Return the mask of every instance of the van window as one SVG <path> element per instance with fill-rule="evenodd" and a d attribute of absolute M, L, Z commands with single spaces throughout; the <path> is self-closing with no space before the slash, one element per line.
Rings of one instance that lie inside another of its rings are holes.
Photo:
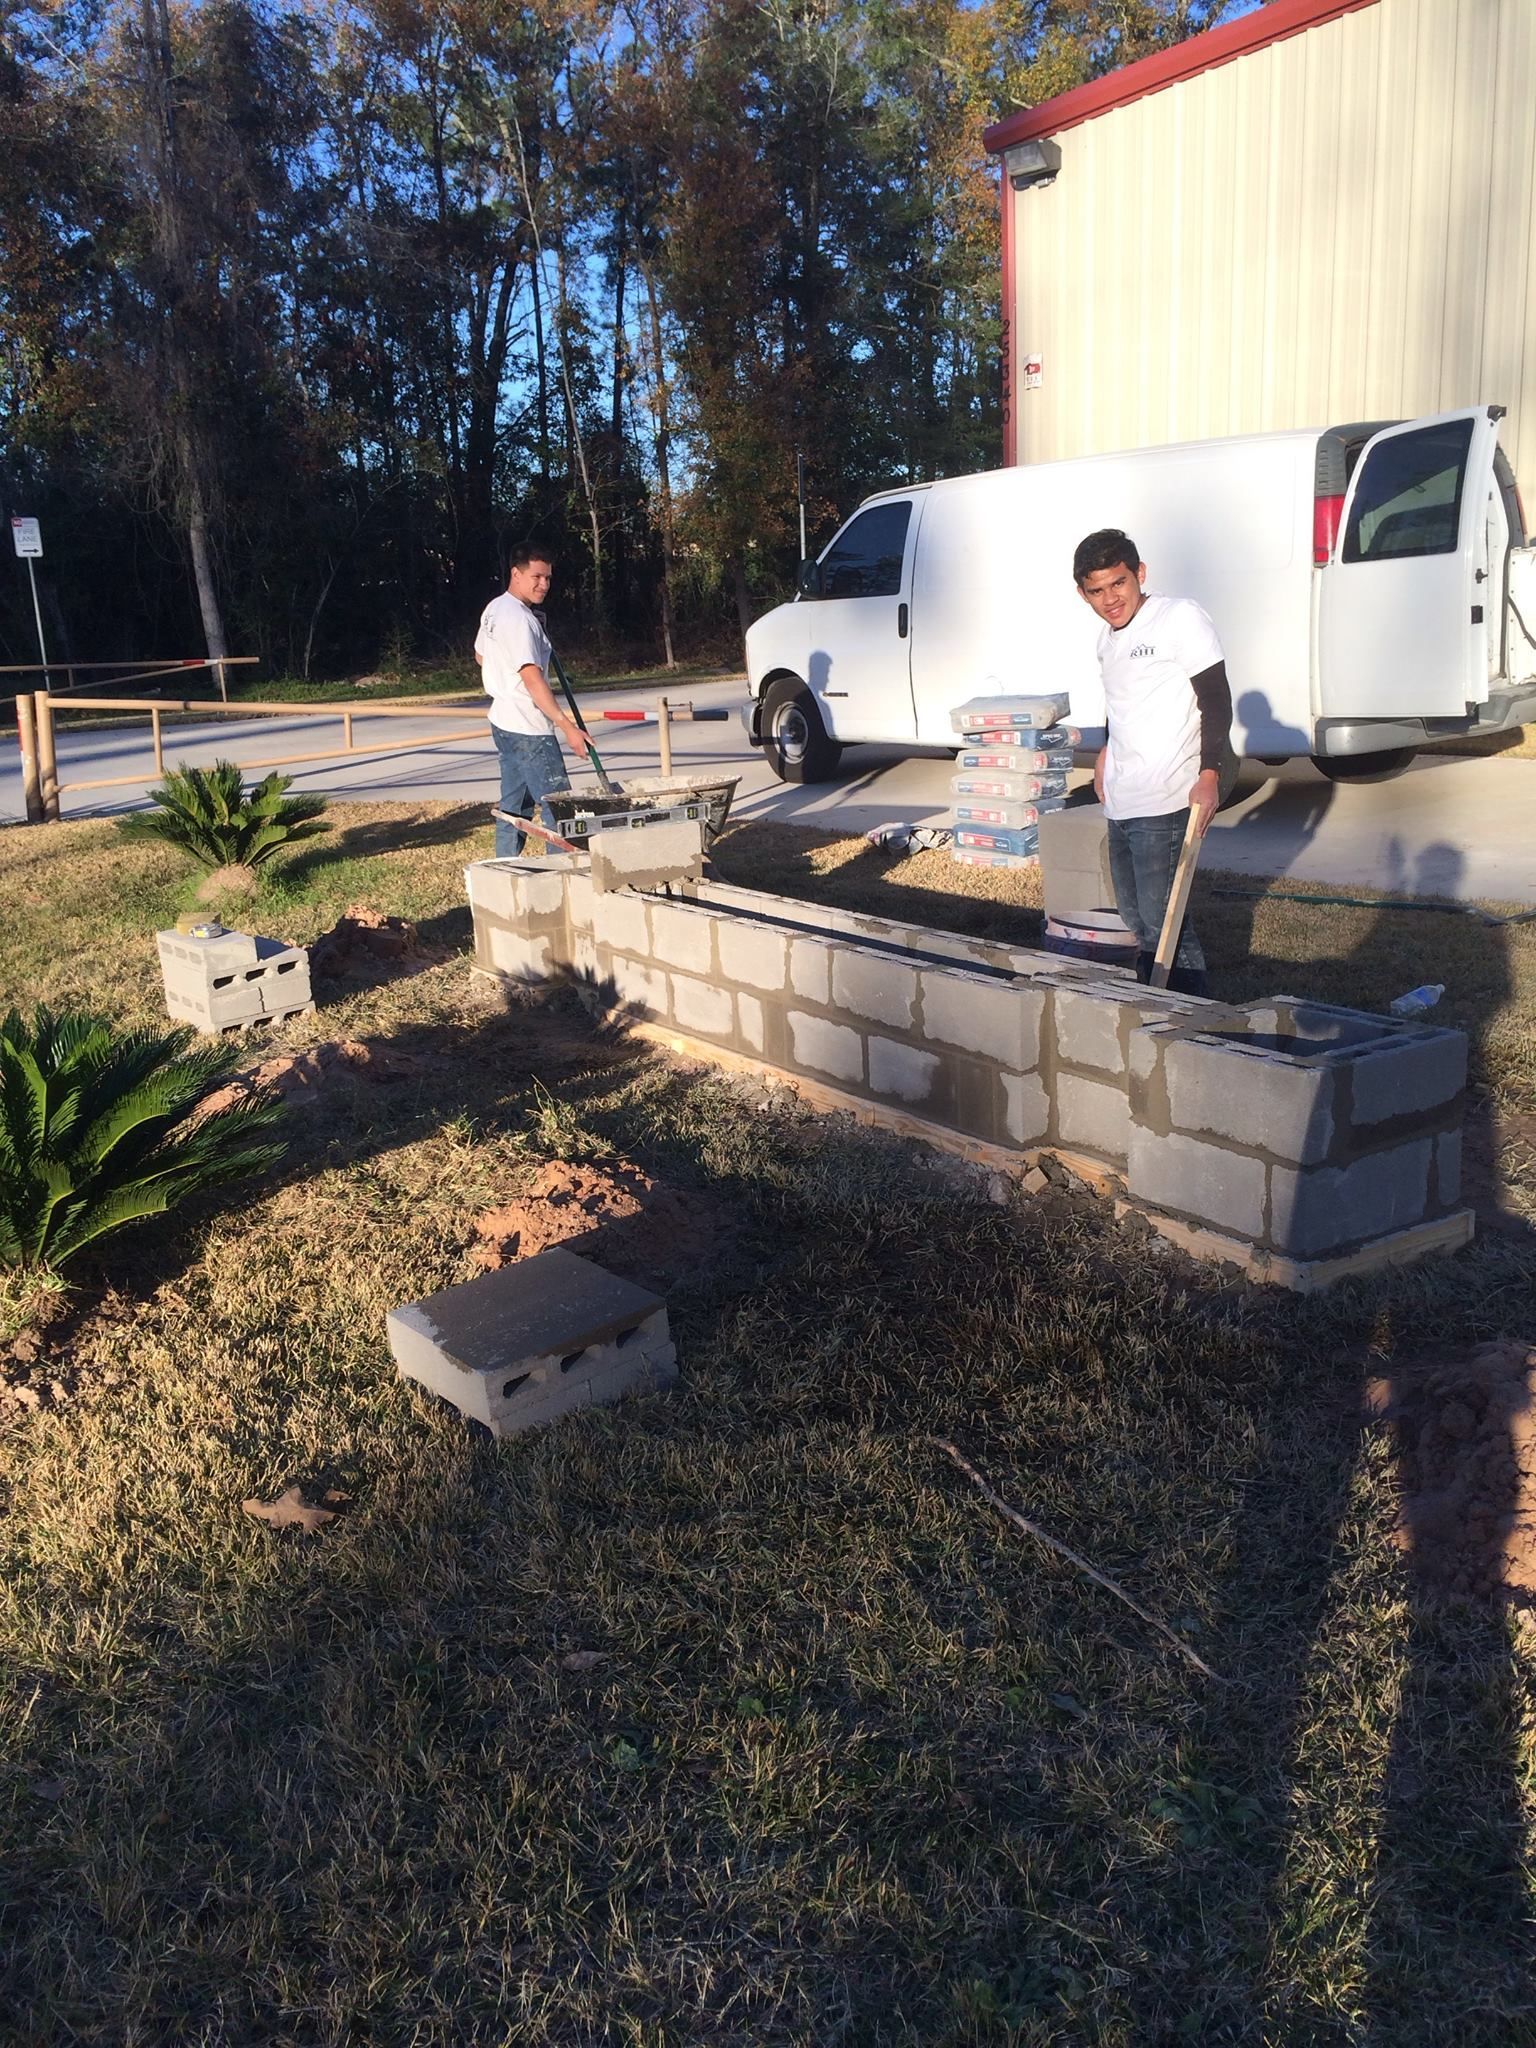
<path fill-rule="evenodd" d="M 900 593 L 905 540 L 911 512 L 911 502 L 881 504 L 857 515 L 821 560 L 823 598 L 895 596 Z"/>
<path fill-rule="evenodd" d="M 1358 475 L 1342 555 L 1344 563 L 1455 552 L 1458 543 L 1462 495 L 1473 424 L 1463 418 L 1414 432 L 1395 435 L 1370 451 Z"/>

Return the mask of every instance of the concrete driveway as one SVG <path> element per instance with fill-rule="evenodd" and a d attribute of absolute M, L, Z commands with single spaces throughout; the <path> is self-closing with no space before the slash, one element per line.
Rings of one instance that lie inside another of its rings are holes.
<path fill-rule="evenodd" d="M 1421 894 L 1536 904 L 1536 762 L 1426 755 L 1401 777 L 1383 783 L 1336 787 L 1303 762 L 1272 771 L 1250 765 L 1242 799 L 1213 825 L 1205 866 L 1260 876 L 1280 876 Z M 734 709 L 746 695 L 743 682 L 679 685 L 674 694 L 701 706 L 729 706 L 730 722 L 674 726 L 675 767 L 741 774 L 734 816 L 861 832 L 890 821 L 939 821 L 947 808 L 951 756 L 904 757 L 874 746 L 849 749 L 839 781 L 801 789 L 780 784 L 746 740 Z M 492 802 L 498 790 L 495 758 L 487 732 L 452 738 L 424 712 L 420 719 L 370 719 L 364 701 L 352 707 L 356 743 L 393 742 L 385 753 L 326 759 L 289 768 L 297 788 L 367 800 Z M 155 778 L 147 731 L 139 729 L 72 730 L 68 714 L 57 718 L 61 780 L 133 775 L 126 788 L 64 795 L 65 817 L 104 814 L 140 805 Z M 223 753 L 243 760 L 314 751 L 341 740 L 339 707 L 336 723 L 306 717 L 214 720 L 167 727 L 167 759 L 207 764 Z M 606 709 L 635 710 L 654 700 L 634 690 L 582 696 L 605 760 L 615 776 L 658 772 L 655 727 L 599 722 L 594 714 Z M 0 819 L 22 816 L 19 756 L 10 745 L 0 755 Z"/>

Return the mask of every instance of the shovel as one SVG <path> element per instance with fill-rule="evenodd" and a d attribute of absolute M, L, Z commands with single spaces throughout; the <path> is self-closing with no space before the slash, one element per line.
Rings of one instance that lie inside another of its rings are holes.
<path fill-rule="evenodd" d="M 578 726 L 587 738 L 589 757 L 597 776 L 601 790 L 605 795 L 614 796 L 621 794 L 621 787 L 610 778 L 591 739 L 590 733 L 558 656 L 551 647 L 551 661 L 571 712 Z"/>

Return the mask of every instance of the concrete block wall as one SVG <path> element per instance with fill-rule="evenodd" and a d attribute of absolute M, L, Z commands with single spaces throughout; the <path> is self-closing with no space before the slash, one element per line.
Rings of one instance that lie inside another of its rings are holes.
<path fill-rule="evenodd" d="M 524 980 L 576 972 L 653 1023 L 1002 1148 L 1045 1148 L 1090 1156 L 1123 1178 L 1134 1204 L 1297 1259 L 1314 1259 L 1447 1214 L 1456 1206 L 1466 1039 L 1454 1032 L 1279 998 L 1235 1008 L 1142 987 L 1127 974 L 1034 951 L 705 881 L 670 893 L 593 892 L 579 856 L 561 860 L 481 862 L 467 871 L 479 961 L 494 972 Z"/>

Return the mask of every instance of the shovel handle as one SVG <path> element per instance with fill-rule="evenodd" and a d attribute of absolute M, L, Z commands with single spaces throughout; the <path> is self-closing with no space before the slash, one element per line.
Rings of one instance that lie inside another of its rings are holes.
<path fill-rule="evenodd" d="M 1179 937 L 1186 913 L 1201 845 L 1198 810 L 1192 805 L 1150 974 L 1150 985 L 1156 988 L 1166 988 L 1174 961 Z"/>

